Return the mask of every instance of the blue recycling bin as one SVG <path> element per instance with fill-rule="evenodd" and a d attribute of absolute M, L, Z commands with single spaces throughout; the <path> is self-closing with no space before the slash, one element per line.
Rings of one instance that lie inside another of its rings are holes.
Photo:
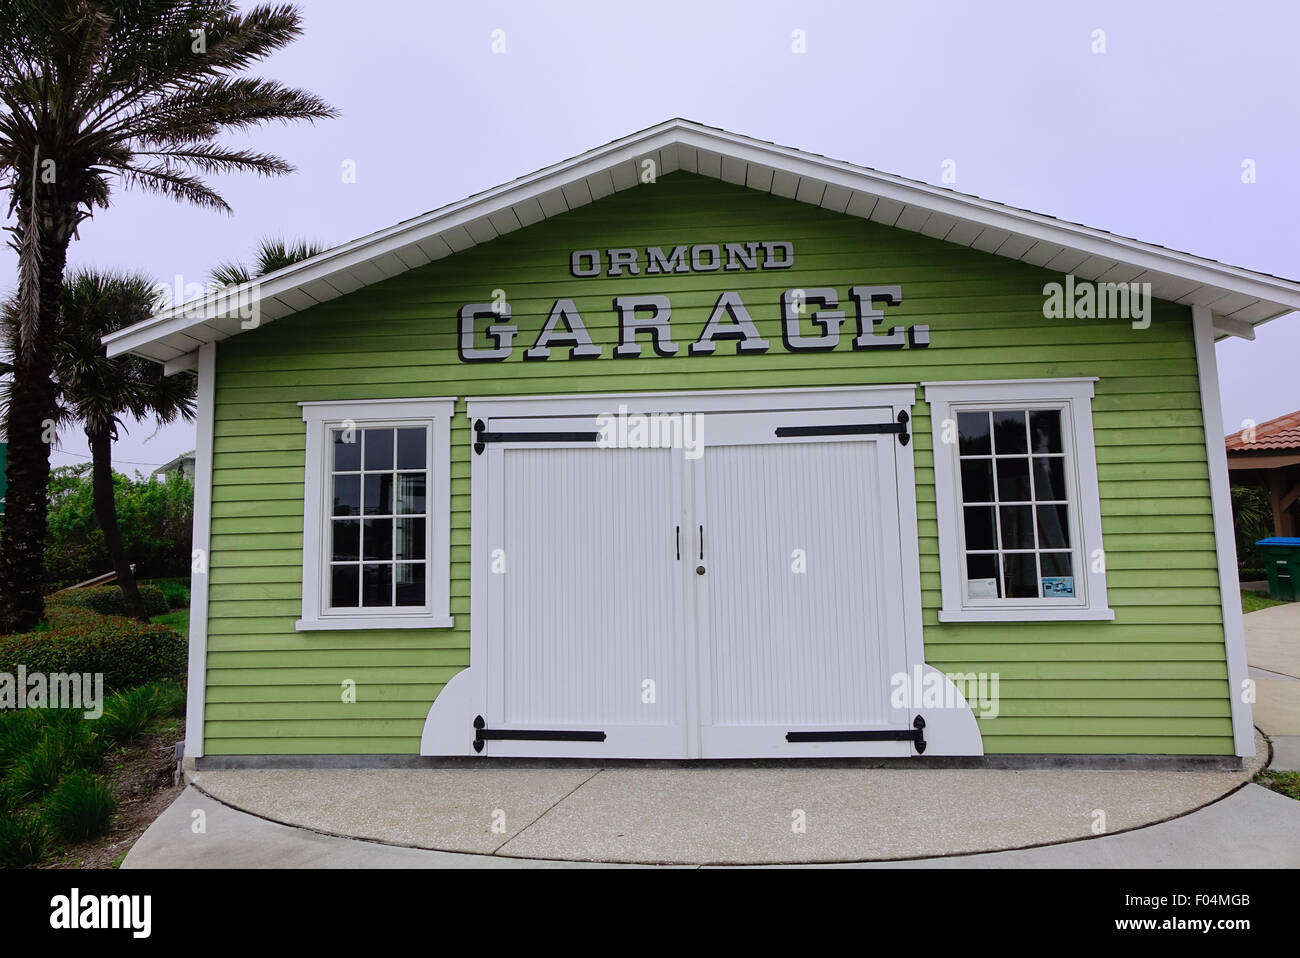
<path fill-rule="evenodd" d="M 1264 560 L 1271 597 L 1278 600 L 1297 601 L 1297 580 L 1300 580 L 1300 537 L 1270 537 L 1260 540 L 1256 543 Z"/>

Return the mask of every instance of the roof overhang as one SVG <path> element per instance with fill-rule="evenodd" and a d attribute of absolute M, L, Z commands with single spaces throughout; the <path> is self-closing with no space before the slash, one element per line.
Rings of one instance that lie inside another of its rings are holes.
<path fill-rule="evenodd" d="M 256 305 L 258 325 L 279 319 L 640 184 L 644 161 L 653 160 L 656 176 L 683 170 L 784 197 L 1093 281 L 1150 283 L 1152 296 L 1210 310 L 1217 335 L 1254 339 L 1254 326 L 1300 308 L 1300 284 L 969 195 L 678 119 L 673 119 L 526 176 L 334 248 L 239 287 L 229 288 L 172 308 L 103 338 L 110 356 L 129 352 L 164 363 L 169 373 L 193 367 L 197 348 L 255 327 L 238 312 Z"/>

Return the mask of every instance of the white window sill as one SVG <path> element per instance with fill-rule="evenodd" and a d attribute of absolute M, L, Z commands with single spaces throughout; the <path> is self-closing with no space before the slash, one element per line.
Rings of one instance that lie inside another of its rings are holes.
<path fill-rule="evenodd" d="M 938 615 L 939 622 L 1019 622 L 1028 621 L 1051 622 L 1074 621 L 1114 621 L 1115 615 L 1112 609 L 1062 608 L 983 608 L 979 609 L 939 610 Z"/>
<path fill-rule="evenodd" d="M 389 616 L 327 617 L 297 620 L 294 627 L 298 631 L 339 630 L 427 629 L 450 628 L 454 626 L 454 616 L 434 615 L 432 616 Z"/>

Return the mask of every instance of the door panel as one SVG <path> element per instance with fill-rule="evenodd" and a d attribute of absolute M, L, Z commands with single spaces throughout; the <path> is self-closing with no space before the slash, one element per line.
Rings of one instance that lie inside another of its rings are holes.
<path fill-rule="evenodd" d="M 588 447 L 508 447 L 500 451 L 501 473 L 498 550 L 505 571 L 499 575 L 499 617 L 494 624 L 497 689 L 489 715 L 489 727 L 537 729 L 599 729 L 609 736 L 594 752 L 609 755 L 684 755 L 683 594 L 674 530 L 675 502 L 679 501 L 678 454 L 671 450 L 599 449 Z M 493 741 L 490 754 L 568 754 L 574 746 L 560 742 Z"/>
<path fill-rule="evenodd" d="M 774 432 L 779 425 L 870 421 L 861 410 L 812 416 L 808 413 L 746 416 L 744 423 L 708 423 L 706 452 L 696 467 L 696 519 L 703 528 L 706 573 L 698 578 L 698 643 L 701 680 L 701 753 L 704 758 L 813 754 L 907 755 L 907 742 L 788 743 L 788 731 L 906 729 L 909 714 L 889 706 L 890 677 L 905 669 L 893 435 L 777 439 Z"/>

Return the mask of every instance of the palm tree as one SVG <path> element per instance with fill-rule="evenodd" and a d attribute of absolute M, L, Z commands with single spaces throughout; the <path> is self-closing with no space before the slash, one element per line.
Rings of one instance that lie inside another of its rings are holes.
<path fill-rule="evenodd" d="M 221 286 L 237 286 L 323 252 L 324 247 L 312 241 L 298 240 L 291 243 L 281 238 L 265 238 L 260 241 L 256 254 L 256 263 L 251 267 L 239 261 L 225 261 L 212 270 L 211 279 Z"/>
<path fill-rule="evenodd" d="M 244 131 L 268 121 L 318 120 L 337 112 L 317 96 L 245 74 L 250 66 L 295 40 L 302 33 L 300 12 L 293 5 L 260 5 L 242 14 L 232 0 L 0 0 L 0 172 L 10 193 L 12 246 L 18 251 L 17 332 L 10 361 L 14 367 L 6 424 L 9 442 L 9 483 L 5 535 L 0 541 L 0 634 L 34 628 L 43 610 L 39 577 L 30 570 L 42 568 L 51 434 L 57 411 L 53 371 L 56 326 L 68 247 L 80 223 L 95 210 L 109 207 L 111 186 L 136 187 L 226 213 L 230 206 L 203 178 L 239 170 L 277 176 L 293 170 L 280 156 L 222 146 L 216 138 L 224 131 Z"/>
<path fill-rule="evenodd" d="M 81 422 L 92 454 L 92 489 L 95 512 L 124 598 L 127 614 L 143 621 L 149 621 L 122 540 L 115 509 L 111 446 L 124 415 L 139 419 L 153 418 L 163 425 L 180 418 L 193 421 L 195 414 L 196 379 L 190 372 L 166 377 L 160 364 L 129 355 L 108 359 L 102 336 L 151 316 L 158 299 L 155 281 L 144 274 L 109 272 L 81 269 L 65 278 L 58 321 L 54 334 L 53 373 L 59 400 L 55 424 Z M 10 343 L 16 338 L 19 321 L 17 302 L 12 299 L 3 313 L 4 330 Z"/>

